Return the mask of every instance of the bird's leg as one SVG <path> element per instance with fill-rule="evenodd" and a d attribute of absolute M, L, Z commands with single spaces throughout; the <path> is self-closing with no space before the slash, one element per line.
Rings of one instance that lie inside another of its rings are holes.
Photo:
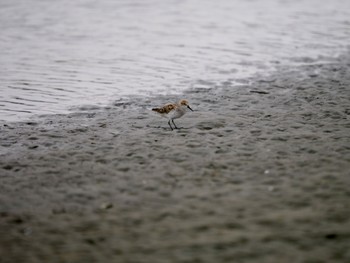
<path fill-rule="evenodd" d="M 171 129 L 172 130 L 173 130 L 172 125 L 171 127 L 170 119 L 168 123 Z"/>
<path fill-rule="evenodd" d="M 178 128 L 174 122 L 173 118 L 172 120 L 173 125 L 174 124 L 175 129 L 179 129 Z"/>

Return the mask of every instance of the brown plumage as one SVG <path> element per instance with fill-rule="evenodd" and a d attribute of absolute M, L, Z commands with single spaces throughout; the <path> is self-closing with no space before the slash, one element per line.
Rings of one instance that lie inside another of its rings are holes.
<path fill-rule="evenodd" d="M 176 108 L 176 104 L 168 103 L 170 104 L 167 104 L 160 108 L 153 108 L 152 111 L 155 111 L 161 114 L 167 114 L 172 111 L 172 110 Z"/>

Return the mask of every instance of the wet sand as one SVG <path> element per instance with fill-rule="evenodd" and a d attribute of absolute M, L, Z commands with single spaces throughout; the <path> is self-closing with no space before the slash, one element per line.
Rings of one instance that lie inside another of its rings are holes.
<path fill-rule="evenodd" d="M 282 68 L 267 77 L 259 76 L 241 81 L 241 85 L 233 85 L 229 80 L 215 87 L 210 83 L 201 83 L 214 88 L 189 90 L 182 96 L 161 96 L 154 98 L 130 98 L 130 101 L 117 102 L 105 109 L 89 108 L 73 114 L 44 116 L 33 121 L 2 124 L 0 134 L 0 259 L 2 263 L 23 262 L 223 262 L 350 262 L 350 60 L 347 56 L 320 63 L 292 68 Z M 182 97 L 187 98 L 195 111 L 176 121 L 182 129 L 170 131 L 166 121 L 151 112 L 151 108 Z"/>

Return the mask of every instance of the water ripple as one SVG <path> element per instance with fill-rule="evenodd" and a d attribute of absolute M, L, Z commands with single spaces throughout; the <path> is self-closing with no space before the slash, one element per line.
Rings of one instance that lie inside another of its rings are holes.
<path fill-rule="evenodd" d="M 280 1 L 272 0 L 259 0 L 215 1 L 205 0 L 171 1 L 154 0 L 142 2 L 134 0 L 110 1 L 75 1 L 63 0 L 58 2 L 30 0 L 26 1 L 14 0 L 0 2 L 0 60 L 0 120 L 17 120 L 30 114 L 53 113 L 61 113 L 79 105 L 105 105 L 126 95 L 179 92 L 202 80 L 212 84 L 205 86 L 210 87 L 228 80 L 243 79 L 254 73 L 272 71 L 276 65 L 306 63 L 320 57 L 336 56 L 349 48 L 348 40 L 350 36 L 350 0 L 333 0 L 321 4 L 315 0 Z"/>

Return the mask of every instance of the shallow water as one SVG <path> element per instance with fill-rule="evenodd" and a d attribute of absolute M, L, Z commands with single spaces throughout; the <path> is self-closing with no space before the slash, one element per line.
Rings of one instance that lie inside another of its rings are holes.
<path fill-rule="evenodd" d="M 313 0 L 284 1 L 262 0 L 212 1 L 208 0 L 174 1 L 153 0 L 147 1 L 126 0 L 122 1 L 79 1 L 2 0 L 0 4 L 0 120 L 16 121 L 36 114 L 61 113 L 87 105 L 100 106 L 133 94 L 150 95 L 158 93 L 176 93 L 191 87 L 213 87 L 223 82 L 233 83 L 256 73 L 270 72 L 277 65 L 308 63 L 327 57 L 337 56 L 349 48 L 350 30 L 350 0 L 319 1 Z"/>

